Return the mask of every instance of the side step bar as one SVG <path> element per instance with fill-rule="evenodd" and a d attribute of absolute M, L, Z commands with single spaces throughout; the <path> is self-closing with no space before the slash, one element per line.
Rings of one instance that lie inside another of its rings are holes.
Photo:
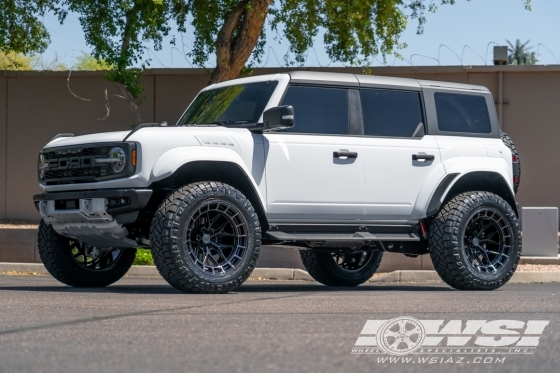
<path fill-rule="evenodd" d="M 329 242 L 338 241 L 353 241 L 357 242 L 370 241 L 420 241 L 420 237 L 413 233 L 375 233 L 365 232 L 345 233 L 288 233 L 276 231 L 268 231 L 263 238 L 278 241 L 295 241 L 312 242 L 325 241 Z"/>

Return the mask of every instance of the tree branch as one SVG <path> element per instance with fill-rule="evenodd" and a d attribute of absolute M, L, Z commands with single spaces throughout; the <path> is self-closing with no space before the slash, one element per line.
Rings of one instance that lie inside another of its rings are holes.
<path fill-rule="evenodd" d="M 229 13 L 219 34 L 216 45 L 216 49 L 217 63 L 210 80 L 209 84 L 228 80 L 236 78 L 244 67 L 252 52 L 261 34 L 271 0 L 248 0 L 242 2 Z"/>

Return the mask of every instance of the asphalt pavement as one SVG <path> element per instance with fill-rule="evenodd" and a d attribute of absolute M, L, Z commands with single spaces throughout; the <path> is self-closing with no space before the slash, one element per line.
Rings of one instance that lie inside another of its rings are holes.
<path fill-rule="evenodd" d="M 294 281 L 248 281 L 237 292 L 223 295 L 201 295 L 180 293 L 158 278 L 125 278 L 112 286 L 101 289 L 79 289 L 67 287 L 48 276 L 0 276 L 0 372 L 124 372 L 241 372 L 245 373 L 286 372 L 558 372 L 560 360 L 560 284 L 511 284 L 492 292 L 465 292 L 454 290 L 443 284 L 368 284 L 352 289 L 332 289 L 315 283 Z M 388 320 L 400 316 L 410 316 L 420 320 L 531 320 L 550 320 L 531 353 L 496 355 L 467 352 L 458 354 L 406 355 L 415 359 L 406 363 L 388 354 L 356 354 L 353 348 L 367 320 Z M 432 360 L 415 360 L 424 355 Z"/>

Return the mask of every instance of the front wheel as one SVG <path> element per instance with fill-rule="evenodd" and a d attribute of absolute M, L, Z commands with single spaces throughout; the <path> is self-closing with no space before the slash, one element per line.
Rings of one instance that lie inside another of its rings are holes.
<path fill-rule="evenodd" d="M 42 262 L 50 274 L 59 281 L 67 285 L 75 287 L 105 287 L 121 279 L 131 267 L 136 255 L 136 249 L 112 248 L 98 248 L 74 239 L 60 235 L 49 225 L 42 220 L 37 235 L 38 249 Z"/>
<path fill-rule="evenodd" d="M 357 286 L 369 280 L 379 267 L 383 253 L 375 251 L 347 252 L 334 252 L 307 250 L 301 250 L 300 255 L 304 266 L 310 275 L 317 281 L 327 286 L 340 287 L 352 287 Z"/>
<path fill-rule="evenodd" d="M 248 278 L 256 264 L 260 249 L 261 232 L 257 214 L 248 199 L 239 191 L 228 185 L 217 182 L 201 182 L 185 186 L 169 196 L 159 207 L 152 221 L 150 237 L 155 264 L 161 275 L 170 285 L 184 292 L 209 293 L 224 293 L 236 289 Z"/>
<path fill-rule="evenodd" d="M 430 254 L 435 268 L 442 280 L 454 288 L 462 290 L 492 290 L 501 287 L 513 276 L 521 255 L 521 238 L 519 224 L 516 215 L 507 202 L 497 195 L 487 192 L 466 192 L 455 197 L 443 206 L 432 222 L 429 234 Z"/>

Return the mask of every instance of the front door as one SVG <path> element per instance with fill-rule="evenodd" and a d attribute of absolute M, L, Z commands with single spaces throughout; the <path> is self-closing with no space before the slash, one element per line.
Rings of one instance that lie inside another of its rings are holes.
<path fill-rule="evenodd" d="M 351 223 L 363 218 L 364 186 L 364 147 L 359 145 L 360 139 L 349 135 L 348 122 L 348 93 L 346 89 L 321 87 L 290 86 L 281 105 L 293 105 L 295 115 L 295 128 L 277 131 L 264 135 L 266 164 L 267 200 L 268 217 L 271 223 Z"/>

